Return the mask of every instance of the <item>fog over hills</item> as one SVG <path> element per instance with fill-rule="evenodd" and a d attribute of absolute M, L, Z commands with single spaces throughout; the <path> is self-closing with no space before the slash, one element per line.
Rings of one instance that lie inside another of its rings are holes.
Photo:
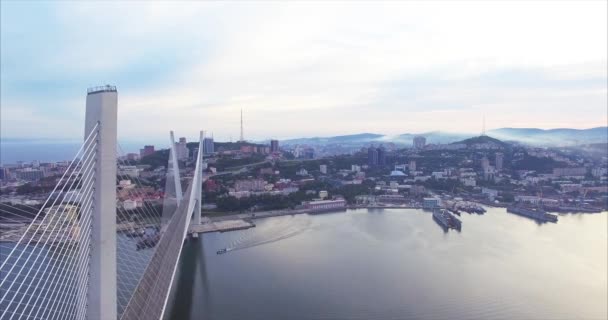
<path fill-rule="evenodd" d="M 507 141 L 514 141 L 525 144 L 541 146 L 566 146 L 599 143 L 604 143 L 608 142 L 608 127 L 598 127 L 586 129 L 577 129 L 563 128 L 553 129 L 523 128 L 500 128 L 487 131 L 486 134 L 497 139 Z M 451 143 L 478 136 L 479 134 L 456 133 L 437 131 L 433 131 L 419 134 L 406 133 L 398 135 L 386 135 L 370 133 L 366 133 L 328 137 L 301 138 L 285 140 L 280 143 L 285 145 L 304 144 L 312 145 L 339 144 L 376 144 L 393 142 L 392 143 L 407 145 L 410 144 L 415 136 L 424 136 L 427 140 L 427 144 L 440 144 Z"/>
<path fill-rule="evenodd" d="M 489 136 L 504 141 L 521 143 L 536 146 L 579 146 L 599 144 L 602 151 L 608 143 L 608 127 L 597 127 L 586 129 L 575 129 L 563 128 L 546 130 L 534 128 L 503 128 L 490 130 L 485 133 Z M 439 131 L 431 131 L 418 134 L 406 133 L 398 135 L 386 135 L 374 133 L 365 133 L 327 137 L 320 137 L 289 139 L 279 141 L 282 146 L 297 145 L 308 145 L 315 146 L 338 144 L 359 147 L 371 144 L 378 145 L 388 143 L 394 143 L 401 147 L 408 147 L 412 145 L 412 141 L 415 136 L 425 136 L 428 144 L 446 144 L 460 141 L 474 137 L 478 137 L 480 133 L 455 133 Z M 17 139 L 3 137 L 0 141 L 0 163 L 15 163 L 20 160 L 25 161 L 39 160 L 44 161 L 58 161 L 71 159 L 78 149 L 80 141 L 70 141 L 51 139 Z M 166 144 L 155 141 L 137 142 L 129 141 L 120 141 L 123 152 L 137 152 L 145 144 L 155 144 L 158 149 L 166 148 Z M 256 142 L 269 144 L 269 140 Z"/>
<path fill-rule="evenodd" d="M 546 130 L 533 128 L 504 128 L 492 130 L 488 134 L 502 140 L 511 140 L 533 145 L 575 145 L 597 143 L 603 143 L 608 142 L 608 127 L 597 127 L 588 129 L 572 129 L 566 128 L 550 129 Z"/>
<path fill-rule="evenodd" d="M 284 144 L 321 144 L 344 143 L 357 143 L 373 141 L 380 141 L 387 136 L 381 134 L 365 133 L 360 134 L 344 135 L 339 136 L 327 137 L 298 138 L 294 139 L 284 140 L 281 142 Z"/>

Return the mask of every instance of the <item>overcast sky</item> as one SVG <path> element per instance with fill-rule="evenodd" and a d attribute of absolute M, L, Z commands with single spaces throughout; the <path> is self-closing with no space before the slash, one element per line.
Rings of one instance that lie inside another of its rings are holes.
<path fill-rule="evenodd" d="M 584 128 L 607 125 L 607 27 L 607 2 L 523 2 L 440 2 L 420 3 L 412 1 L 380 3 L 346 2 L 335 3 L 317 2 L 183 2 L 172 4 L 160 2 L 102 3 L 1 1 L 1 52 L 0 97 L 2 138 L 80 138 L 83 128 L 86 87 L 109 83 L 119 86 L 119 135 L 122 140 L 164 140 L 172 128 L 178 136 L 196 137 L 199 129 L 213 131 L 217 140 L 238 139 L 240 108 L 244 110 L 246 139 L 257 139 L 320 136 L 368 132 L 392 134 L 432 131 L 480 132 L 484 113 L 487 127 Z"/>

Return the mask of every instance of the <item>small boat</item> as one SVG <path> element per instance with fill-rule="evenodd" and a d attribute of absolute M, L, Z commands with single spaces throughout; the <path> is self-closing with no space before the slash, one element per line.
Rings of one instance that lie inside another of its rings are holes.
<path fill-rule="evenodd" d="M 129 231 L 123 231 L 123 232 L 126 236 L 127 237 L 131 238 L 140 237 L 144 236 L 145 233 L 143 229 L 133 229 Z"/>
<path fill-rule="evenodd" d="M 461 215 L 459 211 L 457 209 L 453 208 L 449 210 L 450 212 L 459 216 Z"/>
<path fill-rule="evenodd" d="M 217 251 L 218 256 L 220 254 L 222 254 L 226 253 L 230 250 L 228 248 L 224 248 Z"/>
<path fill-rule="evenodd" d="M 157 234 L 153 235 L 145 236 L 143 239 L 138 242 L 136 247 L 138 251 L 139 250 L 155 247 L 156 245 L 160 240 L 160 234 Z"/>

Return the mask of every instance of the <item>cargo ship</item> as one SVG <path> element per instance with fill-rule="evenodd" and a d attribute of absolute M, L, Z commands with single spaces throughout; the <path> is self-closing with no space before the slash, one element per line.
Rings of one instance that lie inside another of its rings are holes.
<path fill-rule="evenodd" d="M 558 220 L 557 215 L 551 214 L 539 209 L 535 209 L 520 207 L 510 206 L 512 207 L 507 207 L 507 212 L 513 213 L 522 216 L 526 217 L 542 222 L 557 222 Z"/>
<path fill-rule="evenodd" d="M 433 219 L 439 223 L 445 230 L 450 229 L 461 230 L 461 221 L 448 211 L 443 209 L 434 209 L 433 212 Z"/>

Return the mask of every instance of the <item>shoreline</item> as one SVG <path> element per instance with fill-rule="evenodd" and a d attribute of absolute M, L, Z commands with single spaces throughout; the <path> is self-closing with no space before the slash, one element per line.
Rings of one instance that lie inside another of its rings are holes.
<path fill-rule="evenodd" d="M 415 209 L 424 210 L 423 206 L 399 205 L 393 205 L 381 206 L 377 205 L 369 206 L 363 206 L 351 205 L 344 208 L 344 209 L 317 211 L 306 209 L 289 209 L 279 210 L 263 211 L 248 213 L 237 213 L 213 216 L 203 216 L 208 218 L 210 222 L 214 222 L 230 220 L 250 220 L 289 215 L 306 214 L 317 214 L 341 212 L 349 210 L 366 209 Z M 560 212 L 546 211 L 549 212 L 559 214 L 590 214 L 608 212 L 608 210 L 603 210 L 598 212 L 588 212 L 584 211 L 576 212 Z M 479 205 L 489 207 L 506 209 L 507 205 L 487 204 L 488 203 L 474 202 Z"/>
<path fill-rule="evenodd" d="M 265 211 L 246 213 L 238 213 L 213 216 L 202 216 L 206 221 L 199 225 L 192 225 L 189 227 L 188 234 L 195 234 L 213 232 L 227 232 L 252 228 L 256 226 L 253 220 L 290 215 L 307 214 L 313 215 L 330 213 L 345 212 L 349 210 L 368 209 L 368 210 L 389 209 L 405 209 L 426 210 L 422 206 L 402 205 L 388 205 L 384 206 L 378 205 L 351 205 L 340 209 L 315 210 L 305 209 L 289 209 Z M 0 224 L 3 225 L 3 230 L 7 232 L 0 238 L 0 242 L 12 242 L 14 230 L 26 227 L 30 222 L 24 221 L 13 226 L 12 223 L 5 223 L 0 220 Z M 117 226 L 117 233 L 121 233 L 131 229 L 148 226 L 149 223 L 137 227 L 127 223 L 119 223 Z M 587 212 L 583 211 L 577 212 L 550 212 L 560 215 L 597 214 L 608 213 L 608 209 L 597 212 Z M 497 208 L 505 208 L 505 206 L 478 202 L 477 204 L 483 206 Z"/>

